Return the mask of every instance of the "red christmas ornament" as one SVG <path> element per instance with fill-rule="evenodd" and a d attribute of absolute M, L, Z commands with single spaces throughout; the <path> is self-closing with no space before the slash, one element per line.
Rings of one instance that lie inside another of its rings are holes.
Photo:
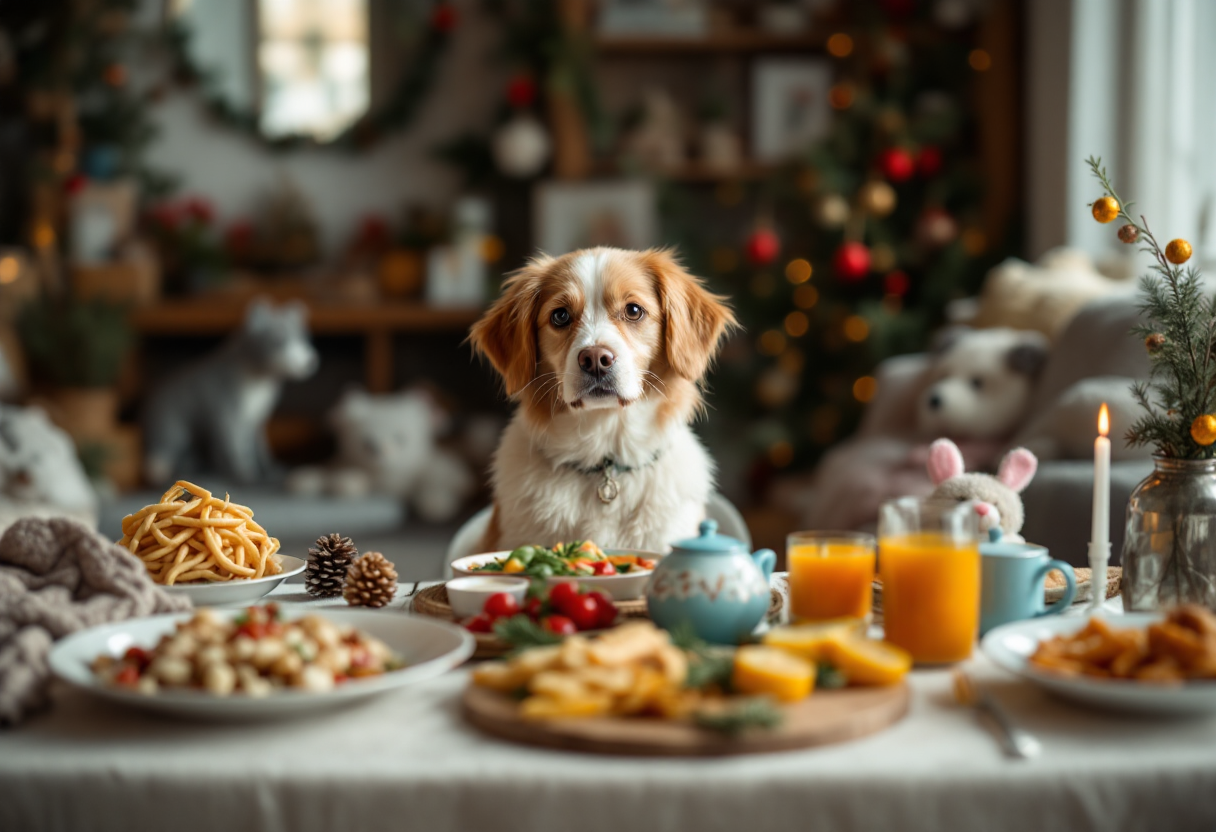
<path fill-rule="evenodd" d="M 888 294 L 902 297 L 910 290 L 910 279 L 906 272 L 900 270 L 896 270 L 887 274 L 884 279 L 884 292 Z"/>
<path fill-rule="evenodd" d="M 457 15 L 455 10 L 449 3 L 440 3 L 433 9 L 431 17 L 431 24 L 432 28 L 441 33 L 448 33 L 455 27 L 457 20 Z"/>
<path fill-rule="evenodd" d="M 188 200 L 185 204 L 184 209 L 187 216 L 202 225 L 208 225 L 215 219 L 215 211 L 213 205 L 208 201 L 199 197 L 195 197 Z"/>
<path fill-rule="evenodd" d="M 509 104 L 516 109 L 522 109 L 530 107 L 534 103 L 537 92 L 537 87 L 532 77 L 525 73 L 519 73 L 512 77 L 508 83 L 506 94 Z"/>
<path fill-rule="evenodd" d="M 870 250 L 863 244 L 858 242 L 843 242 L 834 255 L 833 263 L 836 273 L 841 280 L 848 282 L 855 282 L 864 279 L 870 270 L 871 262 Z"/>
<path fill-rule="evenodd" d="M 935 146 L 929 145 L 922 147 L 917 157 L 917 167 L 921 176 L 927 178 L 936 175 L 942 169 L 943 158 L 940 149 Z"/>
<path fill-rule="evenodd" d="M 915 163 L 911 154 L 903 148 L 893 147 L 885 150 L 879 155 L 878 164 L 881 171 L 885 178 L 894 183 L 903 183 L 912 177 L 915 171 Z"/>
<path fill-rule="evenodd" d="M 746 244 L 746 254 L 749 261 L 755 266 L 763 266 L 773 263 L 780 251 L 780 240 L 773 230 L 766 228 L 761 228 L 753 231 Z"/>
<path fill-rule="evenodd" d="M 65 179 L 63 186 L 65 192 L 69 195 L 74 195 L 80 192 L 87 185 L 87 179 L 83 174 L 75 173 Z"/>

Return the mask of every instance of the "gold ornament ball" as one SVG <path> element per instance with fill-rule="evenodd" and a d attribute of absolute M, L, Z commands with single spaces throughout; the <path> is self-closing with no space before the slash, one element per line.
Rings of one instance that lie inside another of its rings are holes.
<path fill-rule="evenodd" d="M 1112 197 L 1106 196 L 1094 202 L 1092 208 L 1092 212 L 1094 219 L 1101 223 L 1105 224 L 1111 222 L 1119 216 L 1120 207 L 1118 201 Z"/>
<path fill-rule="evenodd" d="M 1191 436 L 1196 443 L 1205 447 L 1212 445 L 1216 440 L 1216 415 L 1206 414 L 1198 417 L 1193 421 L 1190 430 Z"/>
<path fill-rule="evenodd" d="M 1158 352 L 1164 345 L 1166 341 L 1166 337 L 1160 333 L 1152 333 L 1145 338 L 1145 345 L 1146 349 L 1150 354 Z"/>
<path fill-rule="evenodd" d="M 865 184 L 860 191 L 860 201 L 864 209 L 869 213 L 878 217 L 884 217 L 891 213 L 896 206 L 897 198 L 895 190 L 888 183 L 881 181 L 873 181 Z"/>
<path fill-rule="evenodd" d="M 1165 254 L 1166 259 L 1171 263 L 1175 265 L 1180 265 L 1188 261 L 1192 255 L 1192 247 L 1190 243 L 1184 239 L 1181 238 L 1170 241 L 1166 247 Z"/>

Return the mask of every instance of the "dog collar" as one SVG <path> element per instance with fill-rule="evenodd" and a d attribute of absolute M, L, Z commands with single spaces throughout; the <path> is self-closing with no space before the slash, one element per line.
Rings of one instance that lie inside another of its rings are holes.
<path fill-rule="evenodd" d="M 585 475 L 602 475 L 603 479 L 597 489 L 597 495 L 601 502 L 607 504 L 615 500 L 619 493 L 619 484 L 615 476 L 652 466 L 660 457 L 662 453 L 661 448 L 654 453 L 650 459 L 641 465 L 633 466 L 622 465 L 611 457 L 605 457 L 599 465 L 588 467 L 580 466 L 573 463 L 562 463 L 562 467 L 570 469 Z"/>

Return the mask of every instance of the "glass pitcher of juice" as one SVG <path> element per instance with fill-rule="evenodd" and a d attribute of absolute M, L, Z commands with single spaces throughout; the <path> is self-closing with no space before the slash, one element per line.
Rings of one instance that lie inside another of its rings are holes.
<path fill-rule="evenodd" d="M 882 583 L 882 609 L 885 640 L 907 650 L 918 663 L 938 664 L 962 661 L 970 656 L 979 631 L 981 559 L 979 554 L 977 516 L 969 504 L 904 498 L 883 504 L 879 518 L 879 570 Z"/>
<path fill-rule="evenodd" d="M 787 558 L 789 574 L 791 618 L 796 621 L 820 621 L 844 617 L 868 618 L 871 611 L 876 559 L 876 543 L 873 535 L 851 532 L 804 532 L 791 533 L 787 539 Z"/>

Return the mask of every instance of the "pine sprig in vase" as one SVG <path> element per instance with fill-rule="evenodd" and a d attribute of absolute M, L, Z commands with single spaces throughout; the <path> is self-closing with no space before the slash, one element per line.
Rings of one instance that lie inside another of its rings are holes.
<path fill-rule="evenodd" d="M 1186 240 L 1173 240 L 1163 248 L 1152 233 L 1142 214 L 1137 222 L 1129 212 L 1133 204 L 1120 200 L 1099 158 L 1092 157 L 1086 161 L 1107 194 L 1092 204 L 1094 218 L 1104 223 L 1120 218 L 1126 222 L 1117 232 L 1120 240 L 1128 244 L 1140 243 L 1140 249 L 1153 257 L 1152 272 L 1140 278 L 1141 308 L 1148 322 L 1133 330 L 1143 339 L 1152 365 L 1149 381 L 1135 383 L 1131 391 L 1145 412 L 1127 431 L 1126 440 L 1132 446 L 1154 445 L 1159 456 L 1177 459 L 1216 459 L 1216 365 L 1216 295 L 1206 298 L 1200 273 L 1194 266 L 1183 268 L 1192 251 Z"/>

